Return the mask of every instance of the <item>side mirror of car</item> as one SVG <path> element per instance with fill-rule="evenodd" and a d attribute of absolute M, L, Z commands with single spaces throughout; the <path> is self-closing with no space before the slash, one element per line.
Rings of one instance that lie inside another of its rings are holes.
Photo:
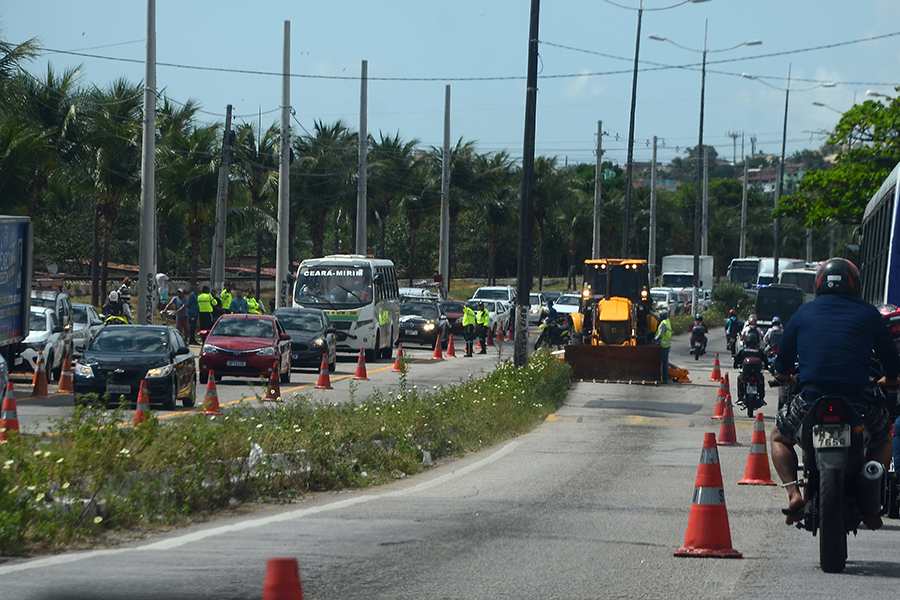
<path fill-rule="evenodd" d="M 279 339 L 282 340 L 291 340 L 291 335 L 286 333 L 282 333 L 279 335 Z"/>
<path fill-rule="evenodd" d="M 175 354 L 176 356 L 189 354 L 191 351 L 189 347 L 190 346 L 183 346 L 176 349 Z"/>
<path fill-rule="evenodd" d="M 329 327 L 325 330 L 326 334 L 329 334 L 338 335 L 338 330 L 335 328 L 333 327 Z"/>

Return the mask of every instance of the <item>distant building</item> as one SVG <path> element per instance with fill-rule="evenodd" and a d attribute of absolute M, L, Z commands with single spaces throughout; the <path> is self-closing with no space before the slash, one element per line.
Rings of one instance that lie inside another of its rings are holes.
<path fill-rule="evenodd" d="M 766 167 L 764 168 L 752 168 L 748 169 L 748 186 L 753 187 L 766 194 L 774 194 L 776 190 L 777 175 L 778 169 L 774 167 Z M 787 195 L 792 193 L 796 190 L 797 184 L 809 169 L 806 164 L 786 164 L 785 168 L 782 192 L 782 195 Z M 739 174 L 738 179 L 742 181 L 743 177 L 742 170 Z"/>

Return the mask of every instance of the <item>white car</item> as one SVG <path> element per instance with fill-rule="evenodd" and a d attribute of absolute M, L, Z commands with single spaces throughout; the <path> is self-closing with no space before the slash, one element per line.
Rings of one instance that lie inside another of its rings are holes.
<path fill-rule="evenodd" d="M 37 362 L 39 351 L 42 351 L 48 382 L 54 379 L 58 380 L 61 373 L 66 350 L 63 337 L 64 327 L 57 322 L 56 312 L 52 309 L 32 305 L 30 313 L 30 333 L 22 343 L 23 350 L 20 355 L 29 365 L 33 371 L 37 370 Z"/>
<path fill-rule="evenodd" d="M 675 316 L 679 314 L 680 299 L 676 291 L 665 288 L 651 288 L 650 292 L 655 311 L 659 312 L 666 310 L 670 316 Z"/>
<path fill-rule="evenodd" d="M 491 337 L 495 337 L 500 329 L 505 330 L 508 326 L 510 317 L 510 313 L 505 303 L 501 301 L 484 300 L 472 298 L 466 303 L 477 313 L 479 309 L 479 303 L 483 303 L 489 314 L 489 329 Z"/>
<path fill-rule="evenodd" d="M 565 314 L 572 314 L 578 312 L 581 298 L 580 294 L 563 294 L 554 302 L 554 306 L 558 313 Z"/>
<path fill-rule="evenodd" d="M 93 305 L 81 303 L 72 303 L 74 328 L 73 335 L 73 356 L 81 356 L 94 334 L 103 327 L 103 323 L 96 309 Z"/>
<path fill-rule="evenodd" d="M 546 299 L 542 293 L 531 293 L 529 296 L 529 300 L 530 306 L 528 318 L 528 323 L 534 325 L 539 323 L 541 319 L 541 312 L 543 307 L 546 303 Z"/>
<path fill-rule="evenodd" d="M 483 286 L 478 288 L 471 298 L 474 300 L 491 300 L 501 302 L 505 304 L 508 311 L 511 312 L 515 310 L 516 290 L 510 286 Z"/>

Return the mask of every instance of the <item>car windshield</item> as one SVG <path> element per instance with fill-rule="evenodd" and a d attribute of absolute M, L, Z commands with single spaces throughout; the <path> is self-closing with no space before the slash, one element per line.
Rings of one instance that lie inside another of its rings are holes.
<path fill-rule="evenodd" d="M 45 331 L 47 328 L 47 320 L 44 312 L 32 312 L 30 316 L 30 331 Z"/>
<path fill-rule="evenodd" d="M 564 296 L 560 296 L 556 302 L 558 304 L 573 306 L 579 305 L 580 297 L 576 295 L 568 295 Z"/>
<path fill-rule="evenodd" d="M 460 303 L 445 303 L 441 306 L 443 306 L 445 312 L 450 312 L 463 313 L 463 305 Z"/>
<path fill-rule="evenodd" d="M 276 313 L 276 317 L 282 324 L 286 330 L 305 331 L 319 331 L 325 328 L 325 319 L 323 315 L 311 313 L 298 313 L 287 312 L 283 313 Z"/>
<path fill-rule="evenodd" d="M 436 319 L 439 317 L 437 307 L 424 303 L 407 302 L 409 303 L 400 303 L 400 312 L 401 316 L 420 316 L 429 319 Z"/>
<path fill-rule="evenodd" d="M 473 297 L 481 299 L 502 300 L 506 300 L 509 298 L 509 294 L 507 290 L 503 289 L 488 290 L 482 289 L 477 291 Z"/>
<path fill-rule="evenodd" d="M 496 312 L 496 306 L 494 302 L 490 301 L 477 301 L 473 302 L 470 302 L 469 305 L 476 313 L 479 309 L 479 302 L 483 303 L 485 309 L 489 312 Z"/>
<path fill-rule="evenodd" d="M 77 324 L 88 324 L 88 312 L 87 308 L 83 307 L 73 307 L 74 322 Z"/>
<path fill-rule="evenodd" d="M 100 331 L 90 345 L 90 350 L 101 352 L 128 353 L 158 353 L 165 352 L 168 347 L 166 330 L 149 330 L 141 328 L 114 326 L 109 326 Z"/>
<path fill-rule="evenodd" d="M 652 299 L 656 302 L 666 302 L 667 300 L 667 294 L 663 292 L 651 292 Z"/>
<path fill-rule="evenodd" d="M 542 304 L 543 303 L 542 298 L 540 295 L 535 294 L 531 294 L 529 297 L 529 303 L 532 305 Z"/>
<path fill-rule="evenodd" d="M 272 321 L 261 319 L 232 318 L 230 319 L 220 319 L 209 334 L 213 336 L 237 337 L 254 338 L 274 338 L 274 327 Z"/>
<path fill-rule="evenodd" d="M 330 307 L 353 308 L 367 305 L 372 302 L 373 277 L 370 266 L 347 264 L 345 265 L 309 266 L 300 270 L 295 287 L 295 300 L 303 306 L 321 308 L 315 305 L 324 303 Z"/>
<path fill-rule="evenodd" d="M 37 296 L 39 297 L 31 296 L 31 305 L 34 306 L 49 308 L 55 308 L 56 304 L 56 299 Z"/>

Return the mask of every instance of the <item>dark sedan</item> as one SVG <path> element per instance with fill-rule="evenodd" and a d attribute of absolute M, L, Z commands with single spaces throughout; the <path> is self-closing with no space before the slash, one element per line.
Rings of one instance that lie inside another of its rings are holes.
<path fill-rule="evenodd" d="M 437 302 L 423 301 L 410 301 L 400 303 L 400 327 L 398 342 L 407 342 L 419 344 L 426 344 L 434 348 L 437 339 L 441 340 L 442 347 L 446 349 L 450 333 L 450 323 Z"/>
<path fill-rule="evenodd" d="M 204 340 L 199 360 L 200 370 L 200 382 L 204 384 L 208 382 L 209 372 L 213 371 L 217 381 L 224 376 L 251 378 L 263 377 L 267 380 L 276 369 L 280 377 L 281 383 L 289 383 L 291 375 L 291 337 L 276 318 L 270 315 L 240 314 L 225 314 L 220 317 L 211 330 L 199 332 Z"/>
<path fill-rule="evenodd" d="M 174 327 L 137 325 L 109 325 L 99 330 L 85 350 L 82 357 L 72 370 L 76 405 L 94 401 L 89 395 L 94 394 L 108 406 L 118 402 L 122 397 L 129 402 L 136 402 L 142 380 L 146 381 L 150 404 L 160 403 L 166 409 L 174 409 L 179 397 L 186 408 L 194 405 L 196 394 L 196 379 L 195 356 L 179 332 Z"/>
<path fill-rule="evenodd" d="M 336 366 L 337 329 L 333 328 L 327 316 L 322 310 L 309 308 L 278 308 L 273 314 L 291 337 L 291 363 L 293 367 L 310 367 L 319 368 L 325 354 L 329 370 L 334 373 Z"/>

